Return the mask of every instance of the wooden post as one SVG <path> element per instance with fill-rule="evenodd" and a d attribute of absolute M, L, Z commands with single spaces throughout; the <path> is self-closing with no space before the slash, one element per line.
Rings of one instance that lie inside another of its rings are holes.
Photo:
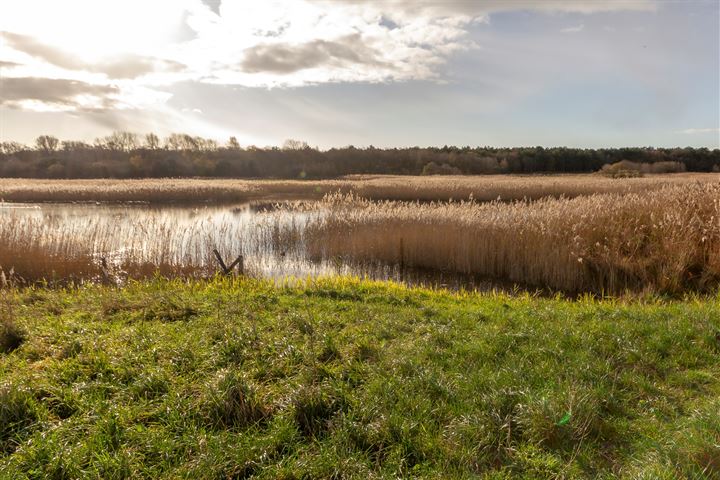
<path fill-rule="evenodd" d="M 244 259 L 242 255 L 239 255 L 236 259 L 228 268 L 228 273 L 230 273 L 236 265 L 238 268 L 238 273 L 241 275 L 245 274 L 244 273 Z"/>
<path fill-rule="evenodd" d="M 213 252 L 224 274 L 228 274 L 228 269 L 221 256 L 217 249 L 213 249 Z"/>
<path fill-rule="evenodd" d="M 244 275 L 244 260 L 242 255 L 239 255 L 231 265 L 229 266 L 226 265 L 217 249 L 213 249 L 213 252 L 222 270 L 225 275 L 230 275 L 234 267 L 238 265 L 239 274 Z"/>

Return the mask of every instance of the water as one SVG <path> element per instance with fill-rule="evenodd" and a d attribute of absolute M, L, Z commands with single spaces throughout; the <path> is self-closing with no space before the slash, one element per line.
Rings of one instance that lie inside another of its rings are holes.
<path fill-rule="evenodd" d="M 49 245 L 75 242 L 84 250 L 90 249 L 98 266 L 103 260 L 112 268 L 129 259 L 150 263 L 197 267 L 205 271 L 218 270 L 219 266 L 212 252 L 217 249 L 228 265 L 241 254 L 245 273 L 259 277 L 275 279 L 300 278 L 336 275 L 353 275 L 380 280 L 394 280 L 408 284 L 457 289 L 487 290 L 494 288 L 508 289 L 513 286 L 452 272 L 424 270 L 381 264 L 370 258 L 361 263 L 347 261 L 342 258 L 309 259 L 306 254 L 304 232 L 306 224 L 324 214 L 320 207 L 298 209 L 290 208 L 294 202 L 284 201 L 276 203 L 264 201 L 232 205 L 154 206 L 143 204 L 106 204 L 84 203 L 0 204 L 0 220 L 14 219 L 24 225 L 39 225 L 42 229 L 34 231 Z"/>

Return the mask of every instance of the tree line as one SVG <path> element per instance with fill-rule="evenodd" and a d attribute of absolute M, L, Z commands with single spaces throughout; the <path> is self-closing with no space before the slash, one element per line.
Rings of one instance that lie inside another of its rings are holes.
<path fill-rule="evenodd" d="M 117 132 L 90 143 L 75 141 L 62 141 L 50 135 L 39 136 L 32 147 L 13 142 L 0 142 L 0 176 L 15 178 L 98 178 L 197 177 L 292 178 L 328 178 L 353 174 L 385 174 L 418 175 L 424 174 L 569 173 L 596 172 L 605 165 L 624 161 L 644 164 L 681 163 L 687 171 L 703 172 L 720 171 L 720 150 L 704 148 L 609 148 L 595 149 L 526 147 L 508 148 L 478 147 L 376 148 L 372 146 L 360 149 L 352 146 L 319 150 L 302 141 L 288 140 L 280 147 L 242 147 L 234 136 L 222 145 L 214 140 L 183 134 L 173 134 L 163 139 L 152 133 L 142 136 L 128 132 Z"/>

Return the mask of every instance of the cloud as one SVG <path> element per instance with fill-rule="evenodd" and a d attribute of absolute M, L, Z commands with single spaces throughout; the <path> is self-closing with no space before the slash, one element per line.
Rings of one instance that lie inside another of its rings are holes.
<path fill-rule="evenodd" d="M 474 17 L 480 17 L 498 12 L 521 11 L 563 12 L 589 14 L 601 12 L 622 11 L 652 11 L 656 9 L 656 0 L 609 0 L 605 1 L 593 0 L 511 0 L 480 0 L 476 1 L 458 0 L 309 0 L 313 3 L 323 6 L 342 4 L 366 8 L 373 8 L 403 17 L 409 17 L 421 15 L 468 15 Z"/>
<path fill-rule="evenodd" d="M 559 31 L 562 33 L 576 33 L 580 32 L 584 30 L 584 24 L 581 24 L 576 26 L 564 28 Z"/>
<path fill-rule="evenodd" d="M 332 41 L 316 40 L 295 45 L 286 43 L 264 44 L 258 45 L 245 50 L 245 57 L 240 65 L 243 71 L 250 73 L 267 72 L 285 74 L 325 65 L 345 66 L 350 64 L 379 65 L 383 64 L 378 51 L 365 44 L 359 34 L 353 34 Z"/>
<path fill-rule="evenodd" d="M 211 10 L 216 14 L 219 15 L 220 13 L 219 9 L 222 0 L 202 0 L 203 3 Z"/>
<path fill-rule="evenodd" d="M 683 130 L 675 132 L 677 133 L 693 135 L 693 134 L 714 133 L 720 133 L 720 128 L 691 128 Z"/>
<path fill-rule="evenodd" d="M 131 79 L 154 72 L 175 72 L 182 71 L 186 66 L 179 62 L 131 54 L 124 54 L 109 60 L 90 62 L 83 61 L 77 56 L 41 42 L 30 36 L 7 32 L 0 32 L 0 34 L 10 47 L 67 70 L 77 70 L 103 74 L 112 79 Z"/>
<path fill-rule="evenodd" d="M 474 1 L 460 0 L 266 0 L 259 2 L 208 0 L 127 0 L 123 2 L 99 2 L 91 0 L 76 0 L 67 6 L 54 2 L 23 0 L 0 19 L 3 41 L 0 45 L 0 59 L 13 75 L 29 78 L 67 79 L 48 82 L 57 89 L 61 82 L 77 81 L 82 85 L 119 89 L 113 98 L 96 104 L 116 108 L 134 108 L 170 97 L 159 90 L 184 81 L 252 87 L 295 87 L 328 83 L 355 82 L 371 83 L 415 80 L 444 81 L 441 69 L 457 52 L 478 48 L 468 37 L 471 24 L 486 20 L 496 12 L 525 10 L 590 14 L 596 12 L 627 10 L 652 10 L 656 4 L 651 0 L 569 1 L 553 0 Z M 17 98 L 12 101 L 19 108 L 44 100 L 28 97 L 26 103 Z M 68 103 L 49 101 L 48 105 L 81 105 L 65 97 Z M 563 30 L 568 33 L 582 30 L 581 25 Z"/>
<path fill-rule="evenodd" d="M 74 80 L 41 78 L 10 78 L 2 78 L 2 89 L 0 89 L 0 105 L 15 108 L 24 108 L 34 110 L 46 110 L 69 111 L 80 109 L 105 109 L 114 107 L 116 102 L 112 96 L 119 94 L 119 88 L 111 85 L 94 85 Z"/>

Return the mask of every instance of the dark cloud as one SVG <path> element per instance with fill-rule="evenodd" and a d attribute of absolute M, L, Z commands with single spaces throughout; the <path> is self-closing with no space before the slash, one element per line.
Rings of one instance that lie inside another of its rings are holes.
<path fill-rule="evenodd" d="M 136 55 L 127 55 L 108 61 L 90 63 L 79 60 L 69 53 L 38 41 L 32 37 L 9 32 L 1 32 L 2 37 L 10 47 L 68 70 L 79 70 L 97 73 L 105 73 L 109 78 L 120 79 L 132 79 L 150 73 L 161 71 L 177 72 L 183 70 L 186 66 L 177 62 Z"/>
<path fill-rule="evenodd" d="M 102 108 L 112 108 L 116 102 L 108 96 L 119 93 L 118 87 L 110 85 L 95 85 L 73 80 L 40 78 L 36 77 L 14 78 L 3 78 L 0 82 L 0 105 L 14 107 L 20 102 L 26 100 L 32 100 L 63 107 L 79 107 L 76 97 L 82 95 L 95 97 L 100 99 Z"/>
<path fill-rule="evenodd" d="M 245 50 L 245 57 L 241 64 L 241 68 L 246 72 L 251 73 L 265 72 L 287 74 L 306 69 L 327 65 L 335 66 L 349 64 L 363 64 L 382 65 L 376 50 L 364 44 L 359 34 L 354 34 L 331 41 L 317 40 L 299 44 L 289 44 L 283 43 L 258 45 Z"/>

